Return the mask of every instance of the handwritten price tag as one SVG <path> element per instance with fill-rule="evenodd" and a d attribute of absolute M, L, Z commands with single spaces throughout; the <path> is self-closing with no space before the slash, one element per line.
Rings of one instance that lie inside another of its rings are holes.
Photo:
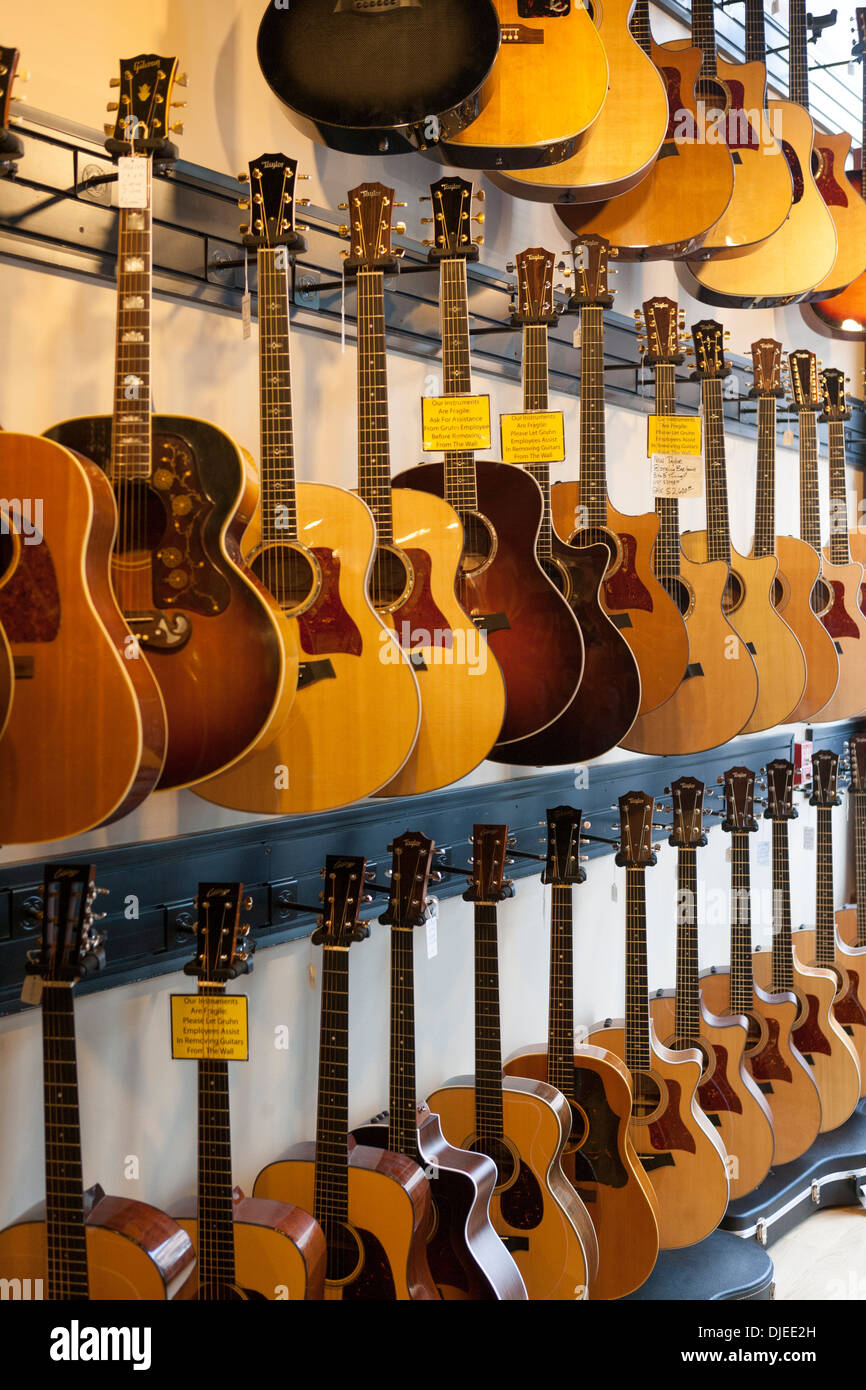
<path fill-rule="evenodd" d="M 143 209 L 147 207 L 147 181 L 148 159 L 141 156 L 122 156 L 117 161 L 118 176 L 117 187 L 117 207 L 124 209 Z"/>
<path fill-rule="evenodd" d="M 458 396 L 422 397 L 422 449 L 428 452 L 458 452 L 489 449 L 491 445 L 490 406 L 489 396 Z"/>
<path fill-rule="evenodd" d="M 247 997 L 243 995 L 205 996 L 185 994 L 171 996 L 172 1057 L 176 1059 L 205 1060 L 248 1061 Z"/>
<path fill-rule="evenodd" d="M 655 497 L 678 498 L 703 496 L 703 472 L 701 458 L 701 421 L 699 417 L 650 415 L 648 419 L 648 453 L 652 467 L 652 492 Z"/>

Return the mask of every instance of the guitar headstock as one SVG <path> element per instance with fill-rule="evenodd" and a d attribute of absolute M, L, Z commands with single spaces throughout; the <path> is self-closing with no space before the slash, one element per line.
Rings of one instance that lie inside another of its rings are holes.
<path fill-rule="evenodd" d="M 866 792 L 866 733 L 856 733 L 850 738 L 848 751 L 850 764 L 850 775 L 849 790 L 853 792 Z"/>
<path fill-rule="evenodd" d="M 578 884 L 585 881 L 586 873 L 580 863 L 581 810 L 567 806 L 559 806 L 547 811 L 547 861 L 542 877 L 543 883 Z"/>
<path fill-rule="evenodd" d="M 196 944 L 194 958 L 184 966 L 184 974 L 196 977 L 203 985 L 222 985 L 242 974 L 249 973 L 253 970 L 252 954 L 255 944 L 249 936 L 249 925 L 240 923 L 243 887 L 240 882 L 204 882 L 199 885 L 196 902 L 198 914 L 194 930 Z"/>
<path fill-rule="evenodd" d="M 553 299 L 553 283 L 555 268 L 555 257 L 552 253 L 540 247 L 533 247 L 518 253 L 515 259 L 518 283 L 518 300 L 516 313 L 512 317 L 512 322 L 518 324 L 555 324 L 558 318 Z"/>
<path fill-rule="evenodd" d="M 608 276 L 614 272 L 609 269 L 609 260 L 615 257 L 617 252 L 606 238 L 596 234 L 587 233 L 571 241 L 571 252 L 575 281 L 574 292 L 569 302 L 569 308 L 594 307 L 610 308 L 613 303 L 613 293 L 608 284 Z"/>
<path fill-rule="evenodd" d="M 719 322 L 707 319 L 696 322 L 691 329 L 693 343 L 694 363 L 693 379 L 704 380 L 720 379 L 729 375 L 731 369 L 726 357 L 725 342 L 727 335 L 723 327 Z"/>
<path fill-rule="evenodd" d="M 643 302 L 642 311 L 635 310 L 636 327 L 638 332 L 638 346 L 647 365 L 670 364 L 681 364 L 684 359 L 684 344 L 683 340 L 685 312 L 671 299 L 660 295 Z"/>
<path fill-rule="evenodd" d="M 92 908 L 97 892 L 94 882 L 95 866 L 56 864 L 46 866 L 44 875 L 41 941 L 38 948 L 28 953 L 26 973 L 41 977 L 45 985 L 72 985 L 84 974 L 91 973 L 104 965 L 104 935 L 95 928 Z"/>
<path fill-rule="evenodd" d="M 391 246 L 391 231 L 405 232 L 405 224 L 391 222 L 394 207 L 406 205 L 394 202 L 394 189 L 379 182 L 366 182 L 347 192 L 347 202 L 337 205 L 349 213 L 349 222 L 339 227 L 339 234 L 349 239 L 350 245 L 344 259 L 345 270 L 356 272 L 362 269 L 390 271 L 394 269 L 398 256 Z"/>
<path fill-rule="evenodd" d="M 821 384 L 823 408 L 822 420 L 826 422 L 850 420 L 852 412 L 847 400 L 845 374 L 839 368 L 824 368 L 821 372 Z"/>
<path fill-rule="evenodd" d="M 471 209 L 473 197 L 483 201 L 483 192 L 473 193 L 473 185 L 469 180 L 449 175 L 429 185 L 429 200 L 432 205 L 432 218 L 421 219 L 423 224 L 432 223 L 434 238 L 425 240 L 423 244 L 431 247 L 428 258 L 432 263 L 444 259 L 461 258 L 477 261 L 479 246 L 483 244 L 483 236 L 472 239 L 470 223 L 476 221 L 483 225 L 484 213 L 473 216 Z"/>
<path fill-rule="evenodd" d="M 670 792 L 672 799 L 673 826 L 669 841 L 672 846 L 679 848 L 699 847 L 707 845 L 707 837 L 703 830 L 703 807 L 705 791 L 704 783 L 695 778 L 686 776 L 671 782 Z"/>
<path fill-rule="evenodd" d="M 15 162 L 23 153 L 23 144 L 19 136 L 9 129 L 13 97 L 12 90 L 16 77 L 19 60 L 19 51 L 14 48 L 0 47 L 0 177 L 14 173 L 16 166 Z"/>
<path fill-rule="evenodd" d="M 821 409 L 823 404 L 818 373 L 818 366 L 816 354 L 806 349 L 798 349 L 788 353 L 789 378 L 792 403 L 797 411 L 815 412 Z"/>
<path fill-rule="evenodd" d="M 284 246 L 297 250 L 304 249 L 304 242 L 295 226 L 295 210 L 297 205 L 305 206 L 310 200 L 296 198 L 296 186 L 300 178 L 297 172 L 299 162 L 280 153 L 264 154 L 249 162 L 247 174 L 239 175 L 239 182 L 249 182 L 249 196 L 239 200 L 239 208 L 251 208 L 251 222 L 241 226 L 244 244 L 250 247 L 268 249 Z"/>
<path fill-rule="evenodd" d="M 793 802 L 794 765 L 790 760 L 777 759 L 766 765 L 768 802 L 764 817 L 776 821 L 784 821 L 797 818 L 798 812 Z"/>
<path fill-rule="evenodd" d="M 809 804 L 820 807 L 830 808 L 841 804 L 841 797 L 838 793 L 839 756 L 834 751 L 824 749 L 812 754 L 812 784 Z"/>
<path fill-rule="evenodd" d="M 112 156 L 151 155 L 158 163 L 176 159 L 177 150 L 168 137 L 172 133 L 183 133 L 182 122 L 171 123 L 170 106 L 186 103 L 172 103 L 174 85 L 186 85 L 186 75 L 177 75 L 177 59 L 148 53 L 120 61 L 119 77 L 111 80 L 111 86 L 118 88 L 118 101 L 109 103 L 108 110 L 117 112 L 114 124 L 105 124 L 106 148 Z"/>
<path fill-rule="evenodd" d="M 751 348 L 753 368 L 753 387 L 749 394 L 753 397 L 778 399 L 785 396 L 783 381 L 783 351 L 781 342 L 768 338 L 762 338 L 752 343 Z"/>
<path fill-rule="evenodd" d="M 503 877 L 507 853 L 508 831 L 506 825 L 476 824 L 473 830 L 473 858 L 471 887 L 462 895 L 465 900 L 477 903 L 495 903 L 513 895 L 512 883 Z"/>
<path fill-rule="evenodd" d="M 727 832 L 756 832 L 759 828 L 755 813 L 755 772 L 743 766 L 736 766 L 729 769 L 724 773 L 725 817 L 722 822 L 722 829 Z"/>
<path fill-rule="evenodd" d="M 313 943 L 327 948 L 348 949 L 351 944 L 369 937 L 371 928 L 357 919 L 361 904 L 371 899 L 364 892 L 366 861 L 363 856 L 327 855 L 324 872 L 323 912 L 312 938 Z"/>
<path fill-rule="evenodd" d="M 853 56 L 861 59 L 866 52 L 866 7 L 855 7 L 856 36 L 852 51 Z"/>
<path fill-rule="evenodd" d="M 392 855 L 392 870 L 389 899 L 386 910 L 379 918 L 380 923 L 410 929 L 423 924 L 429 915 L 427 892 L 434 842 L 419 832 L 408 831 L 394 839 L 389 848 Z"/>
<path fill-rule="evenodd" d="M 633 791 L 619 797 L 620 825 L 620 848 L 615 857 L 617 865 L 632 868 L 643 868 L 657 864 L 652 842 L 655 805 L 653 796 L 643 792 Z"/>

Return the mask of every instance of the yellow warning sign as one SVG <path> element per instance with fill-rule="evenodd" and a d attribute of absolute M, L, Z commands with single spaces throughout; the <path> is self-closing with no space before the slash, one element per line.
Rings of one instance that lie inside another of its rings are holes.
<path fill-rule="evenodd" d="M 424 451 L 455 452 L 490 449 L 491 445 L 490 402 L 488 395 L 458 395 L 456 396 L 422 397 L 422 446 Z"/>
<path fill-rule="evenodd" d="M 554 411 L 531 411 L 500 416 L 501 443 L 502 461 L 513 464 L 558 463 L 565 459 L 564 422 L 562 412 Z"/>
<path fill-rule="evenodd" d="M 649 415 L 648 420 L 648 438 L 647 455 L 672 453 L 700 456 L 702 447 L 701 420 L 699 416 L 667 415 Z"/>
<path fill-rule="evenodd" d="M 202 995 L 185 994 L 171 996 L 172 1057 L 176 1059 L 242 1061 L 248 1060 L 247 996 L 243 995 Z"/>

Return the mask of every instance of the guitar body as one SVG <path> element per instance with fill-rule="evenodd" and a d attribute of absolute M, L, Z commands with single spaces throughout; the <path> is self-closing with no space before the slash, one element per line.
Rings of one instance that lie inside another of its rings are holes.
<path fill-rule="evenodd" d="M 813 164 L 817 186 L 834 222 L 837 238 L 837 255 L 831 271 L 812 293 L 812 297 L 830 295 L 851 285 L 866 269 L 866 202 L 845 175 L 845 164 L 851 148 L 851 136 L 846 133 L 831 135 L 816 130 L 813 151 Z"/>
<path fill-rule="evenodd" d="M 613 551 L 601 589 L 601 602 L 607 615 L 621 619 L 616 625 L 632 651 L 640 673 L 641 696 L 639 715 L 656 708 L 672 695 L 684 677 L 689 658 L 688 634 L 681 613 L 657 578 L 651 564 L 660 522 L 655 512 L 633 516 L 620 513 L 607 502 L 607 531 L 601 534 L 574 525 L 580 503 L 580 484 L 566 481 L 551 487 L 551 510 L 553 523 L 561 539 L 571 544 L 607 543 Z"/>
<path fill-rule="evenodd" d="M 818 613 L 836 648 L 839 664 L 839 679 L 831 701 L 820 710 L 818 718 L 821 723 L 852 717 L 864 710 L 864 691 L 866 687 L 866 620 L 859 603 L 863 579 L 863 565 L 855 560 L 848 564 L 835 565 L 830 562 L 826 548 L 822 569 L 822 584 L 816 604 Z M 859 538 L 852 532 L 850 539 L 852 554 L 856 554 Z"/>
<path fill-rule="evenodd" d="M 701 1001 L 700 1046 L 704 1054 L 702 1075 L 697 1093 L 698 1105 L 717 1130 L 727 1153 L 731 1201 L 752 1191 L 767 1176 L 773 1159 L 774 1141 L 772 1116 L 769 1106 L 743 1063 L 747 1038 L 747 1019 L 740 1015 L 715 1015 Z M 657 1035 L 671 1048 L 675 1034 L 675 990 L 651 996 L 650 1009 Z"/>
<path fill-rule="evenodd" d="M 246 1197 L 238 1191 L 234 1197 L 234 1245 L 236 1282 L 234 1287 L 202 1291 L 199 1286 L 197 1269 L 190 1282 L 190 1296 L 199 1299 L 287 1299 L 291 1302 L 322 1299 L 324 1295 L 326 1252 L 324 1237 L 316 1222 L 303 1210 L 278 1202 Z M 193 1199 L 190 1215 L 177 1215 L 178 1224 L 187 1232 L 197 1252 L 199 1247 L 198 1228 Z"/>
<path fill-rule="evenodd" d="M 561 1158 L 562 1171 L 585 1205 L 595 1228 L 599 1251 L 598 1271 L 591 1285 L 590 1297 L 595 1300 L 610 1300 L 625 1296 L 643 1284 L 653 1269 L 658 1253 L 658 1203 L 651 1183 L 636 1154 L 629 1129 L 632 1107 L 631 1085 L 626 1066 L 611 1053 L 590 1045 L 574 1049 L 574 1102 L 567 1098 L 571 1113 L 571 1133 Z M 548 1055 L 545 1044 L 516 1053 L 505 1063 L 504 1074 L 545 1082 L 548 1075 Z"/>
<path fill-rule="evenodd" d="M 553 164 L 572 155 L 580 142 L 579 136 L 595 123 L 606 99 L 609 71 L 604 46 L 588 11 L 582 5 L 568 7 L 560 14 L 540 15 L 525 24 L 518 0 L 494 0 L 502 29 L 502 42 L 495 64 L 479 95 L 480 112 L 474 121 L 464 129 L 430 147 L 430 152 L 452 166 L 474 169 L 496 168 L 521 169 Z"/>
<path fill-rule="evenodd" d="M 325 1300 L 436 1300 L 439 1296 L 426 1261 L 426 1235 L 430 1220 L 429 1187 L 420 1168 L 409 1160 L 386 1151 L 350 1145 L 348 1179 L 348 1225 L 340 1226 L 333 1239 L 325 1232 L 328 1244 Z M 285 1159 L 266 1166 L 255 1180 L 253 1196 L 291 1203 L 308 1212 L 314 1208 L 315 1143 L 309 1142 L 294 1146 Z"/>
<path fill-rule="evenodd" d="M 839 660 L 833 640 L 811 605 L 811 596 L 819 575 L 820 559 L 811 545 L 795 537 L 776 536 L 776 550 L 779 566 L 774 592 L 777 609 L 796 636 L 803 651 L 806 665 L 806 685 L 803 695 L 791 716 L 791 722 L 800 722 L 816 715 L 830 702 L 839 681 Z"/>
<path fill-rule="evenodd" d="M 496 1181 L 495 1163 L 484 1155 L 457 1148 L 445 1141 L 438 1116 L 422 1104 L 418 1106 L 417 1142 L 420 1159 L 435 1175 L 431 1183 L 431 1219 L 427 1242 L 427 1261 L 442 1300 L 499 1301 L 527 1300 L 527 1294 L 515 1264 L 491 1224 L 488 1209 Z M 352 1132 L 356 1144 L 385 1149 L 388 1138 L 388 1124 L 377 1120 Z"/>
<path fill-rule="evenodd" d="M 508 1173 L 497 1185 L 490 1202 L 490 1220 L 515 1260 L 530 1299 L 570 1301 L 587 1298 L 598 1266 L 598 1248 L 594 1228 L 585 1208 L 563 1175 L 561 1161 L 568 1137 L 571 1113 L 563 1096 L 545 1083 L 512 1076 L 503 1082 L 504 1149 L 498 1168 L 508 1161 Z M 471 1148 L 475 1139 L 475 1085 L 471 1075 L 453 1078 L 428 1098 L 429 1107 L 438 1114 L 445 1139 L 460 1148 Z"/>
<path fill-rule="evenodd" d="M 858 931 L 857 922 L 857 906 L 846 907 L 836 909 L 835 918 L 838 932 L 842 942 L 848 947 L 856 947 Z"/>
<path fill-rule="evenodd" d="M 603 109 L 578 150 L 571 157 L 547 168 L 488 174 L 497 185 L 516 196 L 542 202 L 591 202 L 628 192 L 650 172 L 662 146 L 668 123 L 667 97 L 661 77 L 628 28 L 635 0 L 599 0 L 593 3 L 593 14 L 609 63 L 609 85 Z"/>
<path fill-rule="evenodd" d="M 862 340 L 866 334 L 866 270 L 842 291 L 827 299 L 811 301 L 806 309 L 801 311 L 812 326 L 817 322 L 818 330 L 827 334 L 850 340 Z M 847 180 L 857 194 L 861 195 L 861 179 L 859 171 L 848 171 Z M 817 138 L 823 140 L 824 136 L 818 133 Z"/>
<path fill-rule="evenodd" d="M 635 1098 L 630 1129 L 633 1145 L 651 1180 L 659 1203 L 659 1244 L 662 1249 L 678 1248 L 696 1243 L 717 1228 L 727 1206 L 729 1190 L 726 1155 L 723 1144 L 698 1106 L 697 1090 L 701 1077 L 700 1053 L 693 1048 L 686 1052 L 673 1052 L 660 1044 L 650 1023 L 651 1074 L 631 1076 Z M 608 1049 L 623 1059 L 625 1051 L 625 1022 L 617 1019 L 610 1024 L 598 1025 L 590 1031 L 589 1042 Z"/>
<path fill-rule="evenodd" d="M 169 740 L 158 789 L 179 788 L 212 775 L 272 739 L 286 717 L 297 684 L 297 654 L 286 650 L 275 606 L 242 563 L 239 541 L 255 507 L 259 484 L 251 461 L 224 432 L 209 423 L 178 416 L 153 416 L 153 479 L 121 489 L 123 499 L 111 572 L 116 599 L 156 678 L 165 705 Z M 68 420 L 47 431 L 48 437 L 81 452 L 105 469 L 110 458 L 112 417 L 98 416 Z M 245 673 L 243 681 L 225 679 L 228 671 Z"/>
<path fill-rule="evenodd" d="M 520 467 L 483 460 L 475 462 L 478 512 L 461 515 L 467 551 L 457 577 L 457 592 L 461 608 L 474 619 L 490 619 L 486 640 L 500 667 L 507 692 L 506 711 L 498 741 L 501 747 L 550 725 L 574 697 L 583 670 L 584 644 L 577 622 L 568 605 L 542 567 L 535 550 L 543 513 L 543 495 L 533 476 Z M 402 489 L 417 489 L 440 498 L 445 494 L 444 464 L 440 462 L 419 465 L 398 475 L 393 481 L 395 503 Z"/>
<path fill-rule="evenodd" d="M 852 1042 L 832 1016 L 832 1006 L 837 990 L 836 977 L 830 971 L 801 964 L 794 958 L 794 991 L 797 1001 L 797 1012 L 792 1024 L 792 1042 L 810 1066 L 819 1095 L 821 1112 L 820 1133 L 832 1130 L 849 1118 L 860 1097 L 860 1075 L 856 1052 Z M 759 952 L 753 956 L 755 980 L 767 988 L 772 979 L 772 953 Z"/>
<path fill-rule="evenodd" d="M 162 1301 L 184 1295 L 195 1261 L 192 1243 L 175 1222 L 159 1210 L 141 1202 L 106 1195 L 96 1188 L 95 1197 L 85 1222 L 90 1301 Z M 48 1299 L 47 1226 L 44 1203 L 40 1203 L 13 1225 L 0 1232 L 0 1265 L 5 1279 L 41 1281 Z"/>
<path fill-rule="evenodd" d="M 693 563 L 681 555 L 679 586 L 689 645 L 689 672 L 668 701 L 647 715 L 638 718 L 621 743 L 632 751 L 651 754 L 690 754 L 714 747 L 737 735 L 752 716 L 756 704 L 758 688 L 756 668 L 749 652 L 743 650 L 735 631 L 724 612 L 723 599 L 728 579 L 728 566 L 723 562 Z M 739 660 L 732 660 L 729 653 L 739 648 Z"/>
<path fill-rule="evenodd" d="M 0 816 L 0 839 L 4 843 L 44 842 L 78 834 L 131 812 L 157 785 L 165 750 L 165 716 L 159 690 L 146 661 L 128 659 L 130 637 L 112 592 L 109 569 L 116 519 L 113 497 L 104 475 L 92 463 L 41 437 L 2 433 L 0 437 L 0 487 L 5 498 L 38 499 L 42 509 L 39 544 L 28 544 L 25 534 L 4 536 L 4 562 L 0 590 L 0 618 L 18 678 L 18 699 L 4 701 L 5 730 L 0 747 L 0 770 L 6 791 Z M 8 658 L 3 664 L 5 686 L 9 675 Z"/>
<path fill-rule="evenodd" d="M 725 592 L 723 604 L 737 633 L 753 658 L 758 676 L 758 696 L 752 715 L 741 731 L 745 733 L 759 731 L 787 721 L 802 697 L 805 688 L 806 672 L 802 648 L 794 633 L 773 605 L 771 598 L 779 564 L 775 556 L 758 557 L 741 555 L 731 546 L 731 572 Z M 682 538 L 682 548 L 692 561 L 704 561 L 707 556 L 707 532 L 686 532 Z"/>
<path fill-rule="evenodd" d="M 694 124 L 698 118 L 694 92 L 702 55 L 697 47 L 674 53 L 652 43 L 652 57 L 667 90 L 669 117 L 664 143 L 650 171 L 629 191 L 603 201 L 557 205 L 557 215 L 574 236 L 594 232 L 607 238 L 623 260 L 657 260 L 698 253 L 711 229 L 719 222 L 731 201 L 734 185 L 734 165 L 726 145 L 703 142 L 684 129 L 684 113 Z M 688 188 L 688 199 L 682 199 L 682 188 Z"/>
<path fill-rule="evenodd" d="M 298 484 L 296 499 L 299 535 L 315 538 L 314 546 L 301 550 L 301 543 L 262 547 L 259 508 L 243 536 L 243 552 L 248 565 L 261 580 L 283 580 L 285 591 L 273 594 L 279 601 L 286 646 L 300 655 L 300 678 L 296 697 L 275 740 L 213 779 L 196 785 L 195 793 L 206 800 L 245 811 L 286 815 L 317 812 L 347 804 L 375 792 L 399 771 L 413 746 L 419 723 L 419 698 L 415 674 L 371 604 L 366 590 L 375 544 L 375 527 L 370 509 L 357 495 L 326 484 Z M 357 733 L 352 759 L 334 758 L 333 753 L 348 725 Z M 382 661 L 385 645 L 393 650 L 394 661 Z M 273 560 L 275 549 L 284 554 L 284 562 Z M 287 778 L 277 775 L 281 767 L 287 769 Z"/>
<path fill-rule="evenodd" d="M 837 931 L 834 972 L 837 976 L 837 987 L 832 1006 L 831 1016 L 847 1037 L 856 1052 L 860 1073 L 860 1095 L 866 1094 L 866 948 L 848 944 Z M 793 932 L 794 948 L 801 965 L 821 968 L 815 958 L 815 931 L 807 929 Z"/>

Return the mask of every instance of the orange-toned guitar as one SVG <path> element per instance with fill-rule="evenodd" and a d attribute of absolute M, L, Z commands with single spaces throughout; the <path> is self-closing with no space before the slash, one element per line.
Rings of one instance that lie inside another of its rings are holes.
<path fill-rule="evenodd" d="M 853 811 L 854 838 L 855 906 L 839 908 L 835 915 L 840 937 L 846 945 L 866 949 L 866 732 L 852 735 L 848 745 L 849 777 L 848 793 Z M 861 1075 L 865 1071 L 861 1064 Z"/>
<path fill-rule="evenodd" d="M 16 99 L 12 94 L 12 87 L 17 75 L 17 69 L 20 55 L 18 49 L 0 47 L 0 178 L 13 175 L 17 169 L 17 161 L 23 153 L 23 145 L 20 137 L 9 129 L 11 108 L 11 102 Z"/>
<path fill-rule="evenodd" d="M 681 777 L 672 782 L 670 789 L 673 824 L 669 843 L 677 848 L 677 914 L 676 989 L 654 994 L 649 1008 L 659 1036 L 667 1047 L 677 1050 L 695 1048 L 701 1053 L 703 1070 L 698 1090 L 698 1104 L 717 1130 L 727 1152 L 731 1199 L 748 1194 L 767 1176 L 773 1158 L 774 1142 L 771 1110 L 743 1062 L 748 1038 L 748 1017 L 724 1011 L 724 1016 L 711 1012 L 702 998 L 699 979 L 699 943 L 697 849 L 708 844 L 703 828 L 704 784 L 694 777 Z"/>
<path fill-rule="evenodd" d="M 849 529 L 845 426 L 852 413 L 846 397 L 846 378 L 840 368 L 822 368 L 821 373 L 821 391 L 823 402 L 822 422 L 827 425 L 829 475 L 830 539 L 824 555 L 842 566 L 852 563 L 861 566 L 866 581 L 866 529 L 859 523 L 853 531 Z M 866 608 L 866 583 L 861 581 L 857 604 L 862 613 Z M 866 664 L 866 656 L 858 651 L 861 672 Z M 825 709 L 822 713 L 822 719 L 827 720 L 828 716 Z M 865 708 L 862 702 L 858 712 Z"/>
<path fill-rule="evenodd" d="M 700 1050 L 673 1051 L 660 1042 L 650 1017 L 647 976 L 645 868 L 657 862 L 652 844 L 654 799 L 644 792 L 632 791 L 619 798 L 621 831 L 616 863 L 626 868 L 626 1018 L 597 1024 L 590 1033 L 588 1043 L 613 1050 L 626 1064 L 632 1076 L 633 1102 L 631 1133 L 635 1149 L 654 1187 L 659 1202 L 659 1241 L 661 1249 L 678 1248 L 700 1241 L 717 1227 L 727 1205 L 729 1190 L 727 1159 L 723 1144 L 699 1106 L 697 1092 L 703 1070 Z"/>
<path fill-rule="evenodd" d="M 28 954 L 27 973 L 42 1008 L 46 1200 L 0 1233 L 0 1268 L 4 1281 L 36 1291 L 12 1296 L 52 1300 L 162 1300 L 175 1297 L 187 1283 L 195 1262 L 193 1247 L 186 1233 L 162 1211 L 139 1201 L 106 1195 L 98 1185 L 83 1192 L 82 1157 L 73 990 L 80 977 L 92 973 L 104 964 L 104 936 L 94 928 L 92 906 L 96 893 L 91 865 L 54 864 L 45 868 L 41 943 Z"/>
<path fill-rule="evenodd" d="M 547 1082 L 565 1095 L 571 1110 L 571 1135 L 562 1158 L 564 1172 L 588 1210 L 598 1237 L 599 1267 L 589 1297 L 604 1301 L 621 1297 L 642 1285 L 653 1269 L 658 1253 L 658 1203 L 651 1183 L 636 1153 L 631 1135 L 632 1102 L 631 1081 L 626 1065 L 610 1051 L 590 1045 L 574 1046 L 572 899 L 574 884 L 583 882 L 586 876 L 580 862 L 581 811 L 562 805 L 547 812 L 547 861 L 542 881 L 550 885 L 551 901 L 548 1042 L 513 1053 L 504 1067 L 505 1076 L 523 1076 Z"/>

